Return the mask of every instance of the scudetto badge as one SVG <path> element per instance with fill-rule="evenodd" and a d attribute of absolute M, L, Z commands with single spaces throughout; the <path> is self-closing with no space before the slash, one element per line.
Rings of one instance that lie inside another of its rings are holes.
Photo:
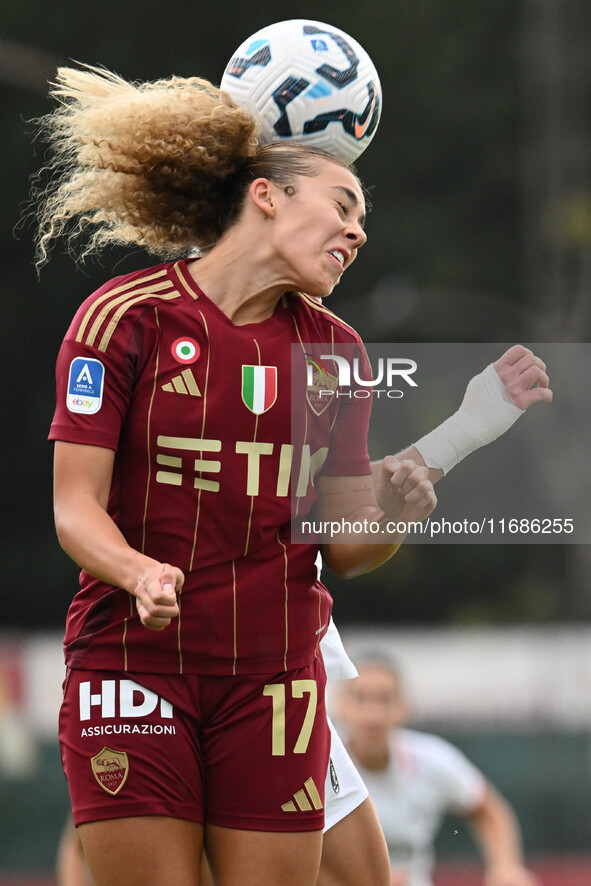
<path fill-rule="evenodd" d="M 249 410 L 257 415 L 263 414 L 273 406 L 277 398 L 278 387 L 276 366 L 252 365 L 242 365 L 242 400 Z"/>
<path fill-rule="evenodd" d="M 123 752 L 104 747 L 101 752 L 91 758 L 91 767 L 96 780 L 101 787 L 110 794 L 115 795 L 121 790 L 126 781 L 129 771 L 129 762 L 127 754 Z"/>

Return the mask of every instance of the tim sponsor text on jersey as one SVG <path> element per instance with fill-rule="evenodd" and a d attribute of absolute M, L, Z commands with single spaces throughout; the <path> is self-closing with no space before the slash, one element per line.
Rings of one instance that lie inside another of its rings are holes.
<path fill-rule="evenodd" d="M 261 470 L 278 461 L 275 493 L 277 497 L 289 496 L 291 475 L 297 476 L 296 497 L 304 497 L 308 490 L 309 482 L 323 466 L 328 454 L 328 447 L 321 447 L 313 453 L 309 444 L 298 445 L 251 440 L 234 442 L 233 454 L 246 458 L 246 495 L 259 496 Z M 210 453 L 223 454 L 222 440 L 158 435 L 157 442 L 159 451 L 156 457 L 161 469 L 156 472 L 156 482 L 181 487 L 186 472 L 193 474 L 193 488 L 216 492 L 220 491 L 220 481 L 202 475 L 220 473 L 222 465 L 221 459 L 202 457 Z"/>

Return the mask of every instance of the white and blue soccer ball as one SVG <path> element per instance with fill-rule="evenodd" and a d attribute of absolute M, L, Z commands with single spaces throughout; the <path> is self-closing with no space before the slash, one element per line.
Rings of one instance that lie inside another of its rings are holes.
<path fill-rule="evenodd" d="M 259 140 L 261 144 L 288 139 L 322 148 L 351 164 L 366 148 L 376 132 L 382 108 L 382 93 L 378 74 L 370 57 L 357 41 L 338 28 L 313 20 L 293 19 L 266 26 L 251 36 L 238 47 L 225 69 L 220 86 L 229 93 L 236 103 L 258 119 L 260 125 Z"/>

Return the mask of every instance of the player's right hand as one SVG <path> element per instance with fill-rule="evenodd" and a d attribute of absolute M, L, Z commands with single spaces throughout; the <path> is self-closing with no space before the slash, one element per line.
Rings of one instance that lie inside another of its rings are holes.
<path fill-rule="evenodd" d="M 424 520 L 436 508 L 437 500 L 432 483 L 428 478 L 429 469 L 408 458 L 401 460 L 394 456 L 387 456 L 372 469 L 376 498 L 379 506 L 390 519 L 402 522 L 418 522 Z"/>
<path fill-rule="evenodd" d="M 524 410 L 536 402 L 551 402 L 553 394 L 549 387 L 549 378 L 546 371 L 546 364 L 529 349 L 521 345 L 515 345 L 503 354 L 493 365 L 496 372 L 515 405 Z"/>
<path fill-rule="evenodd" d="M 184 576 L 181 570 L 168 564 L 160 564 L 149 569 L 139 581 L 134 591 L 136 599 L 136 607 L 142 624 L 150 630 L 159 631 L 168 626 L 179 614 L 179 609 L 177 596 L 181 591 L 184 581 Z"/>

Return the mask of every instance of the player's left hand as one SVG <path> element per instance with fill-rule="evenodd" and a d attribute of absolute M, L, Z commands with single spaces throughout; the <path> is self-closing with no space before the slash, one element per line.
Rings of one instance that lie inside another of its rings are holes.
<path fill-rule="evenodd" d="M 156 564 L 148 569 L 140 579 L 133 593 L 136 599 L 136 607 L 142 624 L 149 630 L 158 631 L 162 630 L 170 624 L 173 618 L 179 617 L 178 597 L 184 582 L 184 576 L 181 570 L 168 564 Z"/>
<path fill-rule="evenodd" d="M 512 864 L 499 865 L 491 867 L 486 871 L 484 881 L 486 886 L 541 886 L 539 879 L 536 875 L 521 864 L 516 863 Z"/>
<path fill-rule="evenodd" d="M 378 505 L 390 519 L 402 522 L 420 522 L 432 513 L 437 504 L 437 500 L 432 483 L 428 477 L 428 468 L 419 465 L 411 459 L 400 460 L 394 456 L 386 456 L 382 461 L 372 466 L 375 492 Z"/>
<path fill-rule="evenodd" d="M 493 365 L 496 372 L 515 405 L 524 410 L 536 402 L 552 402 L 553 394 L 549 387 L 549 377 L 546 372 L 546 364 L 529 349 L 521 345 L 515 345 L 503 354 Z"/>

